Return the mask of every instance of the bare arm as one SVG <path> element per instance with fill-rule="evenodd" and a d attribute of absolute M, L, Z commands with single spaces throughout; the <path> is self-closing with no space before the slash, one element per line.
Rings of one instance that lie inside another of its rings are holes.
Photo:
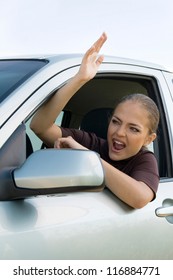
<path fill-rule="evenodd" d="M 105 172 L 105 179 L 106 185 L 116 196 L 129 205 L 134 208 L 141 208 L 143 207 L 153 199 L 154 195 L 152 190 L 143 182 L 138 181 L 136 180 L 112 166 L 108 163 L 106 161 L 102 160 L 103 167 Z"/>
<path fill-rule="evenodd" d="M 39 109 L 33 118 L 30 125 L 31 129 L 36 133 L 41 140 L 49 146 L 53 147 L 56 139 L 62 136 L 61 129 L 54 123 L 57 117 L 71 98 L 81 87 L 95 76 L 99 67 L 103 60 L 103 56 L 98 56 L 98 54 L 107 37 L 104 32 L 101 36 L 86 53 L 83 58 L 80 68 L 78 72 L 68 83 L 55 93 L 55 95 Z"/>

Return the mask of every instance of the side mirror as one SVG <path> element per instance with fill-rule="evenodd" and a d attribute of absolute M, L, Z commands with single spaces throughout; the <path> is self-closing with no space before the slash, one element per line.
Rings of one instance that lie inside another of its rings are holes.
<path fill-rule="evenodd" d="M 9 176 L 5 175 L 3 181 L 4 187 L 0 186 L 0 200 L 5 200 L 23 198 L 31 196 L 60 193 L 70 191 L 70 192 L 80 190 L 97 189 L 104 186 L 104 174 L 102 164 L 99 155 L 92 151 L 87 150 L 57 149 L 47 149 L 45 150 L 40 150 L 35 152 L 28 157 L 22 166 L 16 169 L 12 172 L 13 178 L 13 183 L 10 181 Z"/>

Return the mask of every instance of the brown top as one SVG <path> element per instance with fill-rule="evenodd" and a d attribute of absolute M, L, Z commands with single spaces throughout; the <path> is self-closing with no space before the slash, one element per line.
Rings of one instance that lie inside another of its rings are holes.
<path fill-rule="evenodd" d="M 107 140 L 98 137 L 93 133 L 88 133 L 81 130 L 65 128 L 61 128 L 63 137 L 71 136 L 79 143 L 85 147 L 98 153 L 99 153 L 101 158 L 119 170 L 125 173 L 131 177 L 146 184 L 153 190 L 154 194 L 156 194 L 158 188 L 159 180 L 159 175 L 157 161 L 153 153 L 146 148 L 142 148 L 136 155 L 125 160 L 118 161 L 114 161 L 109 158 L 108 149 L 108 144 Z"/>

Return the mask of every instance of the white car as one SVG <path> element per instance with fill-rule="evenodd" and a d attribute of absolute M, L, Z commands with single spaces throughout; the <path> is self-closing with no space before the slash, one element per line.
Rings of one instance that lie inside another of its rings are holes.
<path fill-rule="evenodd" d="M 143 208 L 137 210 L 133 209 L 121 201 L 104 186 L 104 175 L 99 156 L 94 152 L 86 151 L 46 149 L 29 127 L 31 118 L 36 111 L 56 90 L 64 85 L 77 71 L 81 62 L 82 55 L 59 55 L 41 57 L 4 59 L 0 59 L 0 259 L 60 259 L 82 260 L 115 259 L 173 259 L 173 130 L 173 74 L 160 66 L 138 61 L 106 56 L 95 78 L 88 83 L 69 101 L 64 110 L 56 120 L 59 125 L 93 131 L 101 137 L 105 137 L 109 116 L 117 100 L 124 95 L 137 92 L 149 95 L 158 105 L 161 117 L 157 139 L 151 147 L 157 157 L 160 175 L 160 183 L 156 199 Z"/>

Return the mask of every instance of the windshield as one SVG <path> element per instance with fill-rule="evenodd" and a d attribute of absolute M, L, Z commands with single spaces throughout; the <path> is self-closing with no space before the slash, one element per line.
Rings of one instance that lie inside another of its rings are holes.
<path fill-rule="evenodd" d="M 0 103 L 13 91 L 37 71 L 44 66 L 47 62 L 46 60 L 28 59 L 21 59 L 19 60 L 0 60 Z"/>

